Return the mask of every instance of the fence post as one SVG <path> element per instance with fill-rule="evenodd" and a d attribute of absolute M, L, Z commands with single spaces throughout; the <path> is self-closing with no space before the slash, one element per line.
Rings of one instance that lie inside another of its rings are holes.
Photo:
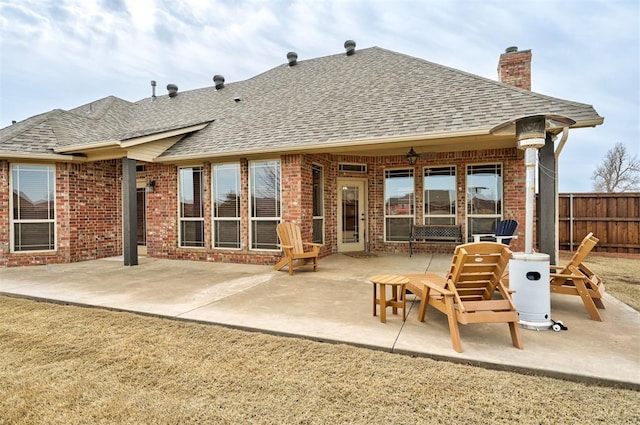
<path fill-rule="evenodd" d="M 574 196 L 572 192 L 570 195 L 569 193 L 569 227 L 570 225 L 569 232 L 570 242 L 569 244 L 570 248 L 570 252 L 573 252 L 573 243 L 574 237 L 573 233 L 574 227 L 573 223 L 574 215 L 574 204 L 573 202 Z"/>

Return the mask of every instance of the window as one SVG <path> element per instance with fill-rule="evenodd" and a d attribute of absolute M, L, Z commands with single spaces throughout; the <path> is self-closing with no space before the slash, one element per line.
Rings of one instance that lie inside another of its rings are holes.
<path fill-rule="evenodd" d="M 424 169 L 424 225 L 456 225 L 456 200 L 457 196 L 456 183 L 456 168 L 452 166 L 445 167 L 433 167 Z"/>
<path fill-rule="evenodd" d="M 414 205 L 414 182 L 413 169 L 401 169 L 399 170 L 385 170 L 385 183 L 384 187 L 385 195 L 385 241 L 407 241 L 410 233 L 411 227 L 413 223 Z"/>
<path fill-rule="evenodd" d="M 313 191 L 313 197 L 312 201 L 313 205 L 313 234 L 312 239 L 314 243 L 323 243 L 324 218 L 323 181 L 323 168 L 319 165 L 312 165 Z"/>
<path fill-rule="evenodd" d="M 472 165 L 467 167 L 467 179 L 466 183 L 467 191 L 467 199 L 466 203 L 468 224 L 467 227 L 467 239 L 472 240 L 472 234 L 480 234 L 493 233 L 496 223 L 502 218 L 502 166 L 499 164 L 490 164 L 488 165 Z"/>
<path fill-rule="evenodd" d="M 249 177 L 250 191 L 250 225 L 251 249 L 278 249 L 278 240 L 276 230 L 276 226 L 280 222 L 281 214 L 281 183 L 280 160 L 272 160 L 270 161 L 256 161 L 250 163 Z"/>
<path fill-rule="evenodd" d="M 367 168 L 366 164 L 361 164 L 343 163 L 339 163 L 338 167 L 338 171 L 343 172 L 348 172 L 365 173 L 367 172 Z"/>
<path fill-rule="evenodd" d="M 38 251 L 55 249 L 55 166 L 41 165 L 12 165 L 12 217 L 11 215 L 13 233 L 12 238 L 12 251 Z"/>
<path fill-rule="evenodd" d="M 213 210 L 213 246 L 217 248 L 233 248 L 237 249 L 241 248 L 240 241 L 240 197 L 241 193 L 240 170 L 240 164 L 221 164 L 212 166 L 212 186 Z"/>
<path fill-rule="evenodd" d="M 185 167 L 179 169 L 179 211 L 180 215 L 179 219 L 180 247 L 204 247 L 204 222 L 203 199 L 203 171 L 202 167 Z"/>

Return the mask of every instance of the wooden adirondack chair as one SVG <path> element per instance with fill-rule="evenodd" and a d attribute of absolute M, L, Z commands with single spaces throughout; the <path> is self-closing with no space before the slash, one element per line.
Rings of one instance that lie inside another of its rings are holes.
<path fill-rule="evenodd" d="M 281 243 L 279 245 L 283 251 L 283 257 L 274 267 L 275 270 L 280 270 L 288 265 L 289 267 L 289 275 L 293 275 L 294 268 L 306 265 L 312 261 L 316 273 L 318 269 L 318 256 L 322 244 L 312 243 L 306 243 L 302 242 L 301 230 L 299 226 L 291 222 L 283 222 L 278 224 L 276 230 Z M 311 246 L 311 251 L 305 251 L 304 246 Z"/>
<path fill-rule="evenodd" d="M 605 289 L 602 279 L 583 264 L 583 261 L 599 241 L 591 232 L 585 237 L 569 262 L 564 266 L 551 266 L 550 281 L 551 292 L 559 294 L 577 295 L 581 297 L 586 309 L 592 320 L 599 321 L 603 321 L 598 309 L 605 309 L 602 299 Z"/>
<path fill-rule="evenodd" d="M 444 277 L 433 274 L 421 274 L 403 275 L 410 280 L 405 288 L 420 298 L 419 320 L 424 322 L 427 306 L 430 305 L 447 315 L 453 348 L 458 352 L 462 352 L 458 323 L 462 324 L 477 323 L 508 323 L 513 345 L 521 350 L 523 346 L 520 337 L 518 323 L 518 314 L 509 292 L 502 282 L 501 278 L 512 254 L 506 245 L 493 242 L 479 242 L 456 246 L 449 273 Z"/>

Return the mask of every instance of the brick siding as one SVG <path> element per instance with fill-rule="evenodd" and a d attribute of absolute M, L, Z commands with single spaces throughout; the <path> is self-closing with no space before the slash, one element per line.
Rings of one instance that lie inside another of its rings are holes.
<path fill-rule="evenodd" d="M 11 266 L 81 261 L 118 255 L 122 254 L 122 166 L 119 160 L 77 164 L 56 164 L 56 179 L 57 251 L 52 253 L 9 253 L 9 246 L 9 162 L 0 160 L 0 265 Z M 282 219 L 300 224 L 304 240 L 310 241 L 313 230 L 313 188 L 312 168 L 315 163 L 323 167 L 324 181 L 324 243 L 321 256 L 337 253 L 338 231 L 337 180 L 343 178 L 365 178 L 367 183 L 369 249 L 375 252 L 408 252 L 408 242 L 384 242 L 384 170 L 388 168 L 407 168 L 404 155 L 379 157 L 320 154 L 308 155 L 288 154 L 281 156 Z M 241 158 L 241 249 L 212 249 L 211 163 L 200 163 L 204 171 L 205 246 L 201 248 L 182 248 L 178 246 L 178 168 L 174 165 L 147 163 L 144 175 L 146 181 L 156 180 L 155 190 L 146 194 L 147 251 L 149 256 L 161 258 L 202 261 L 259 264 L 274 264 L 281 256 L 280 252 L 249 250 L 248 160 Z M 423 213 L 423 190 L 422 169 L 427 166 L 456 166 L 457 176 L 457 207 L 457 220 L 466 235 L 465 190 L 466 166 L 474 164 L 501 163 L 503 168 L 503 216 L 525 223 L 524 164 L 521 151 L 514 148 L 476 151 L 444 152 L 421 157 L 415 167 L 415 221 L 421 224 Z M 419 252 L 434 252 L 451 253 L 455 245 L 443 243 L 418 243 L 413 249 Z M 367 166 L 367 173 L 338 172 L 338 163 L 361 163 Z M 522 236 L 512 241 L 513 251 L 522 250 L 524 241 Z M 522 235 L 524 230 L 521 225 L 517 233 Z"/>
<path fill-rule="evenodd" d="M 506 52 L 500 56 L 498 68 L 499 81 L 526 90 L 531 90 L 531 66 L 532 54 L 530 50 L 524 50 L 526 51 Z"/>

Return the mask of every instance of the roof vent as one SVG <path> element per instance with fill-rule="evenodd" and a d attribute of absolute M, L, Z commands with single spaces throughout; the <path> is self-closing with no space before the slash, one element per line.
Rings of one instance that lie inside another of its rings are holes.
<path fill-rule="evenodd" d="M 152 94 L 152 98 L 155 99 L 156 97 L 156 88 L 157 84 L 155 80 L 151 80 Z"/>
<path fill-rule="evenodd" d="M 223 76 L 221 75 L 215 75 L 213 78 L 214 83 L 215 85 L 215 89 L 217 90 L 221 90 L 223 87 L 224 89 L 224 82 L 225 80 Z"/>
<path fill-rule="evenodd" d="M 168 84 L 167 86 L 168 96 L 171 98 L 176 97 L 178 93 L 178 86 L 174 84 Z"/>
<path fill-rule="evenodd" d="M 353 55 L 355 52 L 356 42 L 353 40 L 347 40 L 346 42 L 345 40 L 344 46 L 346 50 L 346 55 L 349 56 Z"/>
<path fill-rule="evenodd" d="M 505 49 L 505 53 L 510 54 L 510 53 L 514 53 L 518 52 L 518 47 L 516 46 L 510 46 Z"/>
<path fill-rule="evenodd" d="M 289 65 L 290 66 L 294 66 L 297 64 L 297 60 L 298 56 L 296 52 L 288 52 L 287 54 L 287 58 Z"/>

